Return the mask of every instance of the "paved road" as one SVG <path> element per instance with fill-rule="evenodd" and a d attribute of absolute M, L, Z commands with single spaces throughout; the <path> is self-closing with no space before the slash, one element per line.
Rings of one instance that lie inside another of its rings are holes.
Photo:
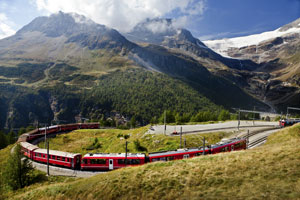
<path fill-rule="evenodd" d="M 238 121 L 229 121 L 227 122 L 210 124 L 196 125 L 176 125 L 178 126 L 172 125 L 167 125 L 166 130 L 166 134 L 169 135 L 173 133 L 175 131 L 180 132 L 180 127 L 182 127 L 182 131 L 185 132 L 191 132 L 195 131 L 204 132 L 214 132 L 219 131 L 215 129 L 221 129 L 221 131 L 232 131 L 237 130 L 238 125 Z M 277 126 L 279 122 L 273 122 L 255 121 L 253 125 L 253 121 L 241 121 L 240 124 L 240 129 L 255 129 L 265 127 Z M 164 125 L 157 125 L 152 127 L 152 131 L 151 128 L 148 132 L 148 134 L 163 134 L 164 132 Z"/>

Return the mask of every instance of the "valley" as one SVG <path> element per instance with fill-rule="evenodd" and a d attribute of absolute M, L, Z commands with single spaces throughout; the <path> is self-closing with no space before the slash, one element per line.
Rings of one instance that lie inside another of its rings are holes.
<path fill-rule="evenodd" d="M 263 102 L 259 96 L 247 93 L 240 83 L 235 81 L 219 72 L 238 73 L 242 64 L 250 72 L 258 66 L 252 62 L 224 58 L 207 47 L 199 40 L 193 37 L 187 29 L 175 29 L 170 25 L 171 31 L 165 34 L 161 34 L 159 40 L 153 41 L 149 38 L 159 38 L 149 32 L 148 41 L 130 41 L 117 31 L 91 21 L 82 16 L 83 23 L 74 21 L 74 15 L 60 12 L 47 17 L 38 17 L 20 30 L 13 36 L 0 40 L 0 69 L 2 77 L 2 86 L 0 99 L 4 102 L 5 109 L 1 112 L 1 127 L 9 129 L 26 126 L 30 123 L 44 123 L 75 122 L 75 117 L 79 115 L 88 119 L 99 119 L 102 115 L 106 118 L 113 117 L 111 113 L 116 112 L 128 117 L 136 116 L 140 123 L 149 123 L 150 119 L 155 116 L 158 118 L 164 110 L 171 110 L 181 113 L 189 113 L 194 114 L 202 110 L 218 110 L 223 108 L 231 110 L 232 107 L 251 108 L 256 107 L 262 110 L 270 110 L 269 106 Z M 133 36 L 144 32 L 143 25 L 137 25 L 136 31 L 129 34 Z M 243 78 L 241 82 L 247 82 Z M 16 89 L 12 93 L 12 88 Z M 95 115 L 96 110 L 99 114 Z"/>

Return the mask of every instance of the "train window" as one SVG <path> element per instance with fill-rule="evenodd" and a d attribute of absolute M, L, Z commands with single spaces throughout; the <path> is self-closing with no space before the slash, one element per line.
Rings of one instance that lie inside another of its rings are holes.
<path fill-rule="evenodd" d="M 128 162 L 127 163 L 131 165 L 140 164 L 140 160 L 138 159 L 128 159 Z"/>
<path fill-rule="evenodd" d="M 90 159 L 90 163 L 93 164 L 106 164 L 106 159 Z"/>
<path fill-rule="evenodd" d="M 199 153 L 195 153 L 194 156 L 200 156 L 204 154 L 200 152 Z"/>
<path fill-rule="evenodd" d="M 241 145 L 241 143 L 236 143 L 234 146 L 234 148 L 239 148 Z"/>
<path fill-rule="evenodd" d="M 118 159 L 118 164 L 125 164 L 125 159 Z"/>
<path fill-rule="evenodd" d="M 183 155 L 184 160 L 185 159 L 189 158 L 189 154 L 184 154 L 186 155 Z"/>
<path fill-rule="evenodd" d="M 167 157 L 167 160 L 169 161 L 174 160 L 174 156 L 171 156 Z"/>
<path fill-rule="evenodd" d="M 59 160 L 60 160 L 60 157 L 58 155 L 56 159 Z"/>
<path fill-rule="evenodd" d="M 153 158 L 152 161 L 153 162 L 159 161 L 161 159 L 157 158 Z"/>
<path fill-rule="evenodd" d="M 82 159 L 82 164 L 88 164 L 88 160 L 86 159 Z"/>
<path fill-rule="evenodd" d="M 161 156 L 160 161 L 166 161 L 166 157 L 162 157 Z"/>

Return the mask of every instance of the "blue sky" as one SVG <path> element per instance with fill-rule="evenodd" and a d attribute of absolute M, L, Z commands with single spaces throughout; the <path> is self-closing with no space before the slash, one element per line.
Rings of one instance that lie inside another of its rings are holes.
<path fill-rule="evenodd" d="M 266 31 L 273 30 L 300 17 L 300 0 L 75 0 L 0 0 L 0 38 L 10 35 L 28 23 L 36 17 L 43 15 L 48 15 L 61 10 L 65 12 L 75 12 L 85 15 L 98 23 L 104 24 L 122 31 L 126 31 L 131 28 L 137 23 L 147 18 L 156 17 L 169 17 L 176 18 L 179 25 L 187 28 L 197 37 L 201 39 L 214 39 L 247 35 Z"/>

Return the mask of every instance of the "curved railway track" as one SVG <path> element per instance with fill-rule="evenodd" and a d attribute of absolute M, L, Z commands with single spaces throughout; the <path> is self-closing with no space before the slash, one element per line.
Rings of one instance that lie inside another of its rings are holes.
<path fill-rule="evenodd" d="M 104 173 L 106 172 L 92 171 L 85 171 L 70 169 L 68 169 L 50 165 L 49 168 L 50 174 L 53 175 L 67 176 L 76 177 L 89 177 L 99 173 Z M 261 132 L 258 131 L 251 133 L 248 135 L 251 140 L 249 144 L 248 143 L 248 148 L 253 148 L 265 142 L 268 136 L 269 135 L 265 135 L 261 137 L 253 139 L 250 138 L 255 137 L 259 134 L 265 132 Z M 36 134 L 34 139 L 30 140 L 31 144 L 36 144 L 44 140 L 44 135 L 46 134 L 40 133 L 42 134 Z M 47 172 L 47 165 L 31 161 L 34 167 L 39 170 Z M 60 130 L 57 132 L 53 132 L 46 135 L 49 135 L 54 136 L 58 134 L 64 134 L 69 132 L 71 131 L 64 131 Z M 23 140 L 25 135 L 30 138 L 32 136 L 28 136 L 28 132 L 27 134 L 22 135 L 19 140 Z M 212 129 L 215 130 L 224 130 L 224 128 L 219 128 L 221 129 Z M 71 130 L 75 130 L 74 128 Z M 268 128 L 268 130 L 270 129 L 272 128 Z M 81 127 L 80 125 L 79 128 Z M 40 131 L 41 132 L 44 130 Z M 267 132 L 269 131 L 264 131 Z"/>

